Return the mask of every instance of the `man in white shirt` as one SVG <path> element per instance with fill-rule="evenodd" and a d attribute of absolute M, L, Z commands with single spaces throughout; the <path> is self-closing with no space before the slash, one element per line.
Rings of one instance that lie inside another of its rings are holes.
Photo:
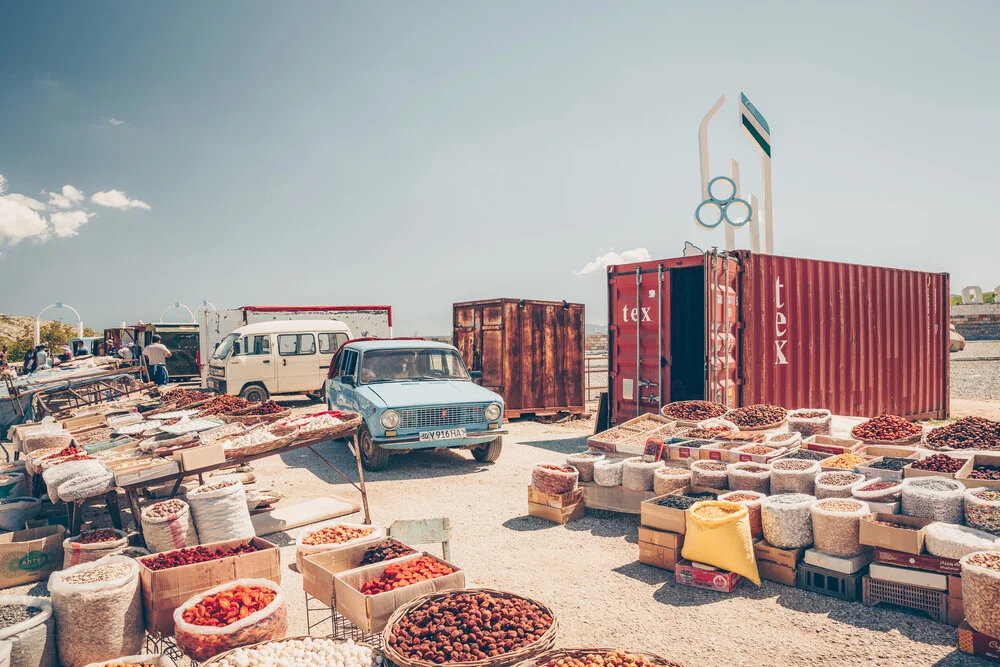
<path fill-rule="evenodd" d="M 169 382 L 169 378 L 166 366 L 166 359 L 173 355 L 168 348 L 161 343 L 161 337 L 158 335 L 152 335 L 152 343 L 144 348 L 142 353 L 146 358 L 149 370 L 150 380 L 161 386 L 165 385 Z"/>

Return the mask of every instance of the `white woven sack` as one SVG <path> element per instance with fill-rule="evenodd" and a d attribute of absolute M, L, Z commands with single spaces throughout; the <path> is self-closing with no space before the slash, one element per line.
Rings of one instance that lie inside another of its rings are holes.
<path fill-rule="evenodd" d="M 859 543 L 860 521 L 862 517 L 871 513 L 867 502 L 853 499 L 849 500 L 828 499 L 815 501 L 811 507 L 814 546 L 816 550 L 839 557 L 851 558 L 861 553 L 864 547 Z M 856 504 L 858 508 L 852 511 L 831 510 L 823 505 L 838 503 Z"/>
<path fill-rule="evenodd" d="M 897 481 L 880 478 L 873 478 L 859 482 L 852 487 L 851 493 L 852 497 L 869 502 L 894 502 L 898 499 L 902 489 L 902 480 Z M 876 482 L 888 482 L 894 482 L 893 486 L 877 490 L 861 490 L 865 487 Z"/>
<path fill-rule="evenodd" d="M 821 467 L 817 461 L 812 461 L 809 467 L 801 470 L 791 469 L 783 469 L 782 465 L 797 459 L 780 459 L 771 463 L 770 492 L 774 495 L 789 493 L 798 493 L 808 495 L 813 495 L 815 488 L 815 477 L 821 471 Z"/>
<path fill-rule="evenodd" d="M 845 470 L 844 472 L 834 471 L 822 472 L 815 477 L 815 495 L 818 500 L 830 498 L 851 498 L 851 488 L 859 482 L 865 481 L 865 475 L 850 472 Z M 839 485 L 826 483 L 823 479 L 828 479 L 827 475 L 838 475 L 841 474 L 848 474 L 852 475 L 854 479 L 850 483 Z"/>
<path fill-rule="evenodd" d="M 104 495 L 116 487 L 114 475 L 110 470 L 103 469 L 84 475 L 79 475 L 59 485 L 57 489 L 57 493 L 60 499 L 65 502 L 70 502 Z"/>
<path fill-rule="evenodd" d="M 579 482 L 593 482 L 593 476 L 594 464 L 599 460 L 605 460 L 605 455 L 600 452 L 582 452 L 584 453 L 571 454 L 566 457 L 566 464 L 578 470 Z"/>
<path fill-rule="evenodd" d="M 169 551 L 186 547 L 191 547 L 199 544 L 199 538 L 189 506 L 186 502 L 181 510 L 163 517 L 149 516 L 150 510 L 163 503 L 155 503 L 141 511 L 141 523 L 146 544 L 153 553 Z"/>
<path fill-rule="evenodd" d="M 627 489 L 638 491 L 651 491 L 653 487 L 655 470 L 664 467 L 664 461 L 644 462 L 641 457 L 634 457 L 625 460 L 623 464 L 622 475 L 622 486 Z"/>
<path fill-rule="evenodd" d="M 74 461 L 55 465 L 50 467 L 43 472 L 42 477 L 46 485 L 49 499 L 54 504 L 60 500 L 57 490 L 61 484 L 75 477 L 87 475 L 104 470 L 104 466 L 97 460 L 85 460 L 83 461 Z"/>
<path fill-rule="evenodd" d="M 17 471 L 13 470 L 0 473 L 1 476 L 10 478 L 0 484 L 0 489 L 10 489 L 5 497 L 14 496 L 21 496 L 26 495 L 27 489 L 25 479 L 25 474 L 24 470 Z"/>
<path fill-rule="evenodd" d="M 804 494 L 781 494 L 767 497 L 761 501 L 762 528 L 765 540 L 775 547 L 786 549 L 805 548 L 811 546 L 813 541 L 811 510 L 815 497 Z"/>
<path fill-rule="evenodd" d="M 339 521 L 333 521 L 319 525 L 315 525 L 301 529 L 296 540 L 296 562 L 299 572 L 302 572 L 304 559 L 309 556 L 322 552 L 335 550 L 347 546 L 352 546 L 363 543 L 380 540 L 385 537 L 385 528 L 377 526 Z M 360 529 L 366 529 L 373 530 L 370 534 L 344 542 L 312 545 L 304 544 L 302 540 L 318 530 L 337 525 Z"/>
<path fill-rule="evenodd" d="M 41 510 L 41 500 L 28 496 L 6 498 L 10 501 L 0 505 L 0 529 L 11 531 L 24 530 L 27 521 L 35 519 Z"/>
<path fill-rule="evenodd" d="M 246 494 L 241 481 L 223 488 L 210 491 L 200 491 L 203 487 L 198 487 L 187 494 L 187 501 L 190 506 L 201 542 L 207 544 L 237 539 L 247 539 L 255 536 L 255 530 L 252 524 L 246 500 Z"/>
<path fill-rule="evenodd" d="M 934 476 L 903 479 L 901 493 L 901 510 L 904 515 L 930 519 L 959 525 L 964 522 L 963 498 L 965 492 L 965 485 L 957 480 Z M 931 488 L 936 486 L 945 488 Z"/>
<path fill-rule="evenodd" d="M 0 630 L 0 640 L 10 644 L 9 663 L 12 667 L 57 667 L 57 650 L 52 602 L 47 598 L 14 595 L 0 596 L 0 605 L 11 604 L 21 604 L 41 609 L 41 613 L 21 622 Z"/>
<path fill-rule="evenodd" d="M 821 409 L 801 408 L 801 409 L 789 412 L 787 417 L 788 431 L 800 433 L 802 437 L 809 437 L 815 435 L 831 435 L 832 414 L 829 410 Z M 815 418 L 796 417 L 796 413 L 805 413 L 807 412 L 822 412 L 826 416 Z"/>
<path fill-rule="evenodd" d="M 131 665 L 152 664 L 158 667 L 176 667 L 176 663 L 170 658 L 163 654 L 144 654 L 140 655 L 127 656 L 97 663 L 91 663 L 85 667 L 106 667 L 120 665 Z"/>
<path fill-rule="evenodd" d="M 689 486 L 691 481 L 691 471 L 687 469 L 683 469 L 667 466 L 654 470 L 653 491 L 658 495 L 664 495 L 676 490 Z"/>
<path fill-rule="evenodd" d="M 594 463 L 594 482 L 600 486 L 610 487 L 621 486 L 622 480 L 624 459 L 604 459 Z"/>
<path fill-rule="evenodd" d="M 939 557 L 957 560 L 968 554 L 980 551 L 1000 551 L 1000 538 L 989 533 L 969 527 L 938 522 L 934 522 L 925 527 L 925 547 L 928 553 Z"/>
<path fill-rule="evenodd" d="M 743 462 L 727 465 L 728 488 L 733 491 L 751 491 L 768 495 L 770 488 L 770 478 L 771 464 Z M 763 469 L 758 472 L 754 472 L 755 469 Z"/>
<path fill-rule="evenodd" d="M 990 491 L 988 487 L 974 487 L 966 490 L 963 499 L 965 523 L 970 527 L 995 535 L 1000 535 L 1000 502 L 985 500 L 978 493 Z"/>
<path fill-rule="evenodd" d="M 120 537 L 116 540 L 86 544 L 73 541 L 75 537 L 66 538 L 63 543 L 64 553 L 64 567 L 74 566 L 95 561 L 115 553 L 128 546 L 128 538 L 125 532 L 115 529 L 111 529 Z"/>
<path fill-rule="evenodd" d="M 142 647 L 145 636 L 141 592 L 139 586 L 139 565 L 135 560 L 122 556 L 112 555 L 93 562 L 81 564 L 52 574 L 48 583 L 58 628 L 58 641 L 59 657 L 63 667 L 83 667 L 89 663 L 111 660 L 119 656 L 137 654 Z M 128 572 L 121 579 L 87 584 L 72 584 L 65 581 L 67 577 L 101 566 L 116 563 L 128 564 Z"/>
<path fill-rule="evenodd" d="M 49 448 L 64 448 L 70 445 L 72 440 L 72 436 L 69 431 L 61 430 L 53 430 L 49 431 L 39 431 L 26 436 L 22 439 L 21 444 L 22 450 L 26 455 L 38 449 Z"/>
<path fill-rule="evenodd" d="M 1000 615 L 996 612 L 1000 604 L 1000 571 L 969 562 L 975 554 L 967 554 L 960 559 L 963 600 L 966 621 L 973 630 L 995 638 L 1000 632 Z M 990 641 L 991 645 L 995 643 L 995 639 Z"/>

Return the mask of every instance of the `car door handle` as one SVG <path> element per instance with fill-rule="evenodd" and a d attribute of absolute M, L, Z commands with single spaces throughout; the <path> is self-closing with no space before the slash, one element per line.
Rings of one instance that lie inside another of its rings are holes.
<path fill-rule="evenodd" d="M 282 361 L 283 366 L 287 366 L 287 361 L 288 360 L 284 359 Z"/>
<path fill-rule="evenodd" d="M 263 362 L 265 364 L 270 364 L 270 360 L 268 359 L 264 359 Z"/>

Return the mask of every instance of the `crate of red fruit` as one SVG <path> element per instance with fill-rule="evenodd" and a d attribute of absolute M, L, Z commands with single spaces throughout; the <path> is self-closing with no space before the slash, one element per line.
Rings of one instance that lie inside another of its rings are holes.
<path fill-rule="evenodd" d="M 179 649 L 190 658 L 200 661 L 239 647 L 285 637 L 287 632 L 287 608 L 283 591 L 279 585 L 267 579 L 241 579 L 226 583 L 195 595 L 184 602 L 174 612 L 174 639 Z"/>
<path fill-rule="evenodd" d="M 851 431 L 852 436 L 868 444 L 895 445 L 909 444 L 919 442 L 924 429 L 918 424 L 913 423 L 897 416 L 884 414 L 856 425 Z"/>
<path fill-rule="evenodd" d="M 141 586 L 145 611 L 146 629 L 151 634 L 172 635 L 174 628 L 173 612 L 189 598 L 207 588 L 249 576 L 262 577 L 280 584 L 280 551 L 274 544 L 256 537 L 249 540 L 240 539 L 214 543 L 159 553 L 139 558 Z"/>
<path fill-rule="evenodd" d="M 913 462 L 903 470 L 904 478 L 923 476 L 940 476 L 954 478 L 966 463 L 966 458 L 953 457 L 942 453 L 925 457 Z"/>
<path fill-rule="evenodd" d="M 434 556 L 424 553 L 418 553 L 388 562 L 375 563 L 334 575 L 335 598 L 337 611 L 359 628 L 366 632 L 381 632 L 392 615 L 400 606 L 423 595 L 448 589 L 465 588 L 465 572 L 458 567 Z"/>

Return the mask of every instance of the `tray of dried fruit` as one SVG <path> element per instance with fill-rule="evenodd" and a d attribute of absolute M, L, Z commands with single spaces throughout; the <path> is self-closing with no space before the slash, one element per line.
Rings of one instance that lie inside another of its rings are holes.
<path fill-rule="evenodd" d="M 515 667 L 682 667 L 679 663 L 673 662 L 655 654 L 643 651 L 626 650 L 609 648 L 560 648 L 548 651 L 532 659 L 518 663 Z"/>
<path fill-rule="evenodd" d="M 707 401 L 691 400 L 670 403 L 662 407 L 660 412 L 663 417 L 676 421 L 678 426 L 692 427 L 705 420 L 724 416 L 729 412 L 729 408 L 721 404 Z"/>
<path fill-rule="evenodd" d="M 725 418 L 738 426 L 741 431 L 764 431 L 776 429 L 786 424 L 788 411 L 784 408 L 767 404 L 757 404 L 734 409 L 727 413 Z"/>

